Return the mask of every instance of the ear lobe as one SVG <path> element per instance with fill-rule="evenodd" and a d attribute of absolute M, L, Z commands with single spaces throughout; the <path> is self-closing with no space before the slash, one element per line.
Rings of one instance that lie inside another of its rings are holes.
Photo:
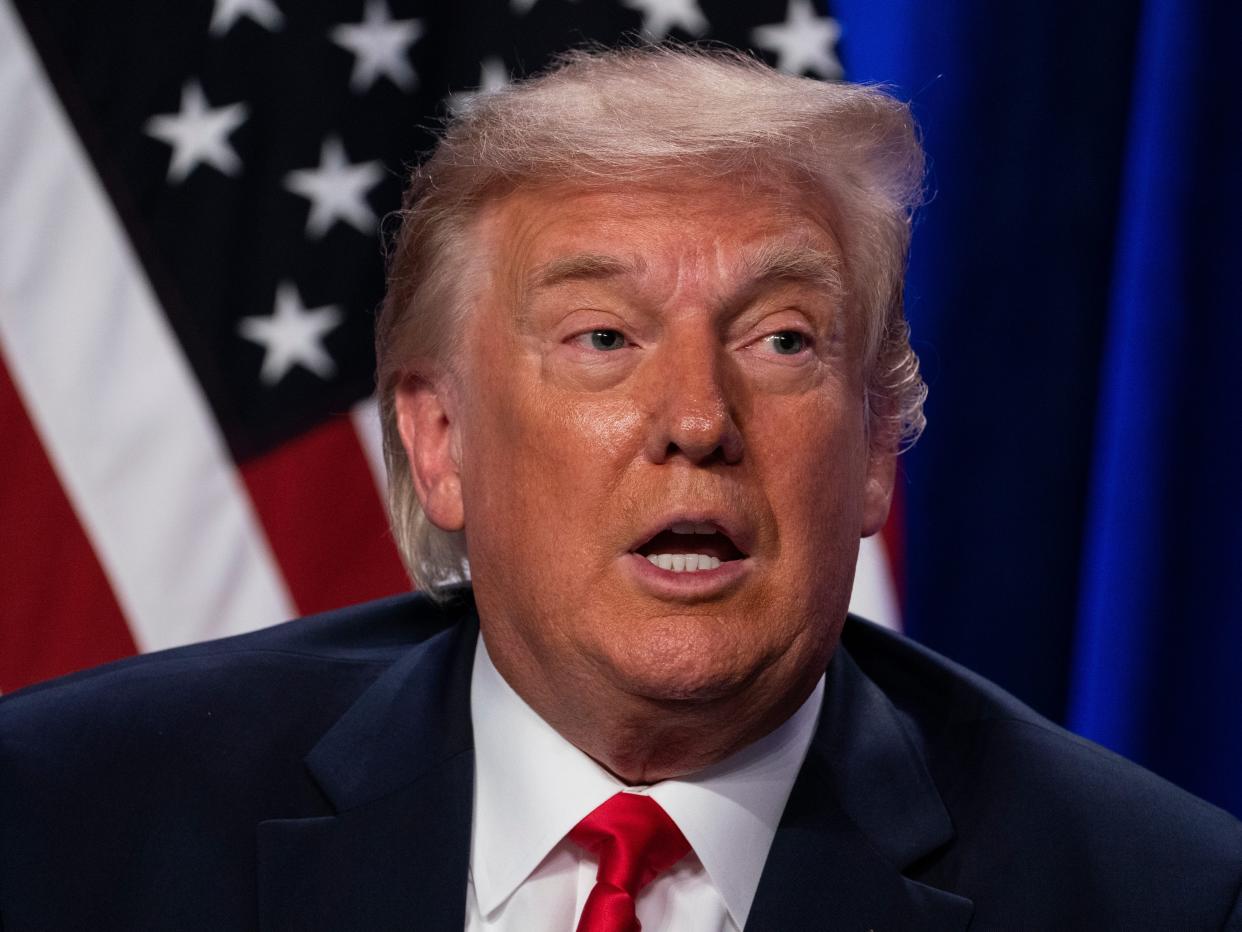
<path fill-rule="evenodd" d="M 461 531 L 464 526 L 464 506 L 462 494 L 458 429 L 452 399 L 445 386 L 411 374 L 402 379 L 395 391 L 394 402 L 398 429 L 409 463 L 415 491 L 425 514 L 434 525 L 444 531 Z"/>
<path fill-rule="evenodd" d="M 863 519 L 861 537 L 868 537 L 880 531 L 886 523 L 892 500 L 895 482 L 896 454 L 890 450 L 873 450 L 870 455 L 863 493 L 864 497 Z"/>

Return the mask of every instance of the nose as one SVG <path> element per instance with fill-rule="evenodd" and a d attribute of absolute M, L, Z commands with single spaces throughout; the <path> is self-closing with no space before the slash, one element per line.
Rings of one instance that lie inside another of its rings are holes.
<path fill-rule="evenodd" d="M 736 464 L 742 459 L 744 443 L 735 415 L 736 397 L 728 361 L 713 334 L 711 339 L 696 340 L 692 346 L 683 341 L 666 349 L 665 359 L 652 359 L 655 403 L 648 438 L 647 455 L 652 462 L 659 464 L 680 456 L 697 465 L 717 463 Z"/>

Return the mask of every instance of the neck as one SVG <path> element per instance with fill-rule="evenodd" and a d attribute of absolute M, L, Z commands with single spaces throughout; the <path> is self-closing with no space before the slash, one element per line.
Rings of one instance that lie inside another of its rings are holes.
<path fill-rule="evenodd" d="M 522 665 L 507 664 L 505 655 L 491 655 L 499 673 L 522 700 L 562 736 L 627 785 L 648 785 L 700 771 L 725 759 L 773 731 L 793 715 L 811 693 L 824 670 L 817 666 L 792 683 L 780 678 L 760 676 L 737 691 L 710 699 L 654 700 L 616 689 L 603 680 L 565 684 L 544 676 L 527 676 Z M 778 679 L 784 687 L 778 691 L 769 686 L 769 679 Z"/>

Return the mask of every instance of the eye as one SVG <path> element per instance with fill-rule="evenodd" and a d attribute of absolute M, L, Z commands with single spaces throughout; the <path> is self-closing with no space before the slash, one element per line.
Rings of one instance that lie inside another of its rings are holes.
<path fill-rule="evenodd" d="M 764 339 L 771 347 L 774 352 L 779 355 L 796 355 L 806 348 L 808 341 L 804 335 L 796 331 L 788 330 L 767 335 Z"/>
<path fill-rule="evenodd" d="M 605 352 L 621 349 L 627 345 L 627 340 L 619 331 L 610 329 L 599 329 L 582 335 L 579 339 L 587 341 L 592 349 Z"/>

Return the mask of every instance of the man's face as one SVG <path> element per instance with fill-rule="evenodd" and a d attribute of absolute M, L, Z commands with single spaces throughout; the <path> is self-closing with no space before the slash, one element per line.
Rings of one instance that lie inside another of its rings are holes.
<path fill-rule="evenodd" d="M 490 273 L 466 322 L 455 389 L 444 394 L 451 441 L 443 445 L 459 478 L 471 574 L 490 652 L 510 681 L 532 690 L 589 696 L 592 689 L 611 689 L 649 700 L 709 700 L 745 693 L 764 703 L 810 689 L 834 647 L 845 615 L 860 535 L 878 531 L 888 508 L 893 458 L 869 450 L 864 401 L 864 323 L 845 301 L 839 245 L 825 218 L 801 199 L 756 185 L 681 183 L 674 186 L 587 191 L 558 188 L 515 192 L 485 209 L 477 228 L 480 253 Z"/>

